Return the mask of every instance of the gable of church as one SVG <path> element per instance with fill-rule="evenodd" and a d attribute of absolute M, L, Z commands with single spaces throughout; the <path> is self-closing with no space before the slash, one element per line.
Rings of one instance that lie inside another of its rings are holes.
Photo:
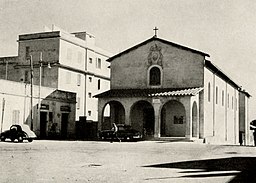
<path fill-rule="evenodd" d="M 138 45 L 110 59 L 111 63 L 111 89 L 134 88 L 139 88 L 143 89 L 148 88 L 174 88 L 197 87 L 203 86 L 203 78 L 204 58 L 206 54 L 187 48 L 181 46 L 170 44 L 159 39 L 152 39 L 149 41 Z"/>

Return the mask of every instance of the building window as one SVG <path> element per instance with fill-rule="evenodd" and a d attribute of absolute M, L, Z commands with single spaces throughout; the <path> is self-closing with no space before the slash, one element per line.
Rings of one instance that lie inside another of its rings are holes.
<path fill-rule="evenodd" d="M 232 110 L 234 106 L 233 103 L 234 105 L 233 97 L 232 95 Z"/>
<path fill-rule="evenodd" d="M 237 110 L 237 104 L 238 106 L 237 102 L 237 98 L 235 98 L 235 110 Z"/>
<path fill-rule="evenodd" d="M 182 116 L 174 116 L 174 124 L 183 124 L 184 122 L 184 117 Z"/>
<path fill-rule="evenodd" d="M 96 58 L 96 68 L 101 69 L 101 59 L 100 58 Z"/>
<path fill-rule="evenodd" d="M 12 124 L 19 124 L 19 120 L 20 112 L 19 110 L 13 110 L 12 120 Z"/>
<path fill-rule="evenodd" d="M 224 106 L 224 91 L 222 89 L 222 106 Z"/>
<path fill-rule="evenodd" d="M 92 93 L 90 91 L 88 94 L 89 99 L 90 98 L 92 98 Z"/>
<path fill-rule="evenodd" d="M 100 90 L 101 86 L 100 79 L 98 79 L 98 90 Z"/>
<path fill-rule="evenodd" d="M 92 64 L 93 59 L 90 57 L 89 59 L 89 63 Z"/>
<path fill-rule="evenodd" d="M 227 101 L 228 107 L 229 109 L 229 93 L 228 95 Z"/>
<path fill-rule="evenodd" d="M 68 72 L 66 74 L 66 84 L 70 84 L 71 82 L 71 74 L 72 73 Z"/>
<path fill-rule="evenodd" d="M 77 76 L 77 86 L 80 86 L 81 84 L 81 75 L 79 73 Z"/>
<path fill-rule="evenodd" d="M 218 104 L 218 87 L 216 87 L 216 104 Z"/>
<path fill-rule="evenodd" d="M 49 122 L 53 122 L 53 112 L 49 112 Z"/>
<path fill-rule="evenodd" d="M 154 67 L 150 69 L 149 76 L 150 77 L 149 80 L 150 78 L 149 83 L 151 85 L 159 85 L 161 84 L 160 79 L 161 81 L 161 72 L 159 68 L 158 67 Z"/>
<path fill-rule="evenodd" d="M 77 97 L 77 109 L 80 109 L 80 97 Z"/>
<path fill-rule="evenodd" d="M 29 71 L 27 70 L 25 70 L 24 77 L 24 81 L 25 83 L 29 83 Z"/>
<path fill-rule="evenodd" d="M 93 112 L 89 111 L 88 112 L 88 116 L 91 116 L 91 113 Z"/>
<path fill-rule="evenodd" d="M 89 82 L 92 82 L 92 77 L 89 77 Z"/>
<path fill-rule="evenodd" d="M 25 50 L 26 48 L 25 53 L 26 58 L 29 58 L 30 56 L 30 47 L 28 46 L 26 46 Z"/>
<path fill-rule="evenodd" d="M 210 81 L 208 84 L 208 102 L 210 102 L 211 98 L 211 90 Z"/>

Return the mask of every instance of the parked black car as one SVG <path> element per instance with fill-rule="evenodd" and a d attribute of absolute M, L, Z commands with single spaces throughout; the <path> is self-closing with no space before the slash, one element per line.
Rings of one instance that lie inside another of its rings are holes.
<path fill-rule="evenodd" d="M 18 142 L 23 142 L 23 140 L 29 140 L 27 141 L 32 142 L 36 137 L 35 133 L 32 131 L 30 129 L 28 125 L 12 125 L 9 130 L 7 130 L 1 133 L 0 136 L 1 141 L 6 141 L 4 140 L 9 139 L 14 142 L 17 138 Z"/>
<path fill-rule="evenodd" d="M 115 135 L 114 132 L 114 128 L 113 128 L 109 130 L 103 130 L 99 132 L 99 138 L 103 140 L 110 139 L 117 139 L 117 138 L 121 140 L 128 140 L 132 141 L 134 140 L 138 140 L 142 139 L 142 136 L 140 132 L 134 129 L 129 125 L 123 124 L 118 124 L 116 125 L 118 129 Z"/>

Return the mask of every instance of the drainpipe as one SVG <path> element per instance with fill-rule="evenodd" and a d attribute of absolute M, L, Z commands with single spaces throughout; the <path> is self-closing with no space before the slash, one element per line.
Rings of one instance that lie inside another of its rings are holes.
<path fill-rule="evenodd" d="M 84 115 L 85 117 L 87 113 L 86 112 L 86 108 L 87 110 L 86 105 L 86 103 L 87 99 L 86 101 L 87 93 L 87 86 L 86 88 L 87 84 L 86 85 L 87 81 L 87 73 L 85 72 L 84 77 L 85 75 L 84 90 Z M 87 57 L 88 53 L 87 55 L 88 50 L 89 49 L 85 48 L 85 70 L 86 72 L 87 70 L 87 64 L 88 60 Z"/>
<path fill-rule="evenodd" d="M 30 59 L 31 73 L 31 130 L 33 130 L 33 64 L 32 55 L 30 55 Z"/>

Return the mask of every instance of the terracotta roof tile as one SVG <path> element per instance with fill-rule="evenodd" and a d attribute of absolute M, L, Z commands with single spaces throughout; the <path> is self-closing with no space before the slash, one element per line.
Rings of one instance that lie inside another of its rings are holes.
<path fill-rule="evenodd" d="M 97 95 L 93 97 L 99 98 L 108 97 L 159 97 L 178 96 L 187 96 L 185 95 L 192 96 L 197 95 L 199 92 L 203 90 L 202 86 L 197 88 L 178 88 L 180 89 L 174 88 L 156 89 L 113 89 Z"/>
<path fill-rule="evenodd" d="M 193 96 L 197 94 L 202 90 L 204 89 L 200 87 L 201 88 L 194 88 L 184 89 L 171 91 L 163 92 L 158 92 L 150 94 L 149 96 L 174 96 L 189 95 L 193 95 Z"/>

